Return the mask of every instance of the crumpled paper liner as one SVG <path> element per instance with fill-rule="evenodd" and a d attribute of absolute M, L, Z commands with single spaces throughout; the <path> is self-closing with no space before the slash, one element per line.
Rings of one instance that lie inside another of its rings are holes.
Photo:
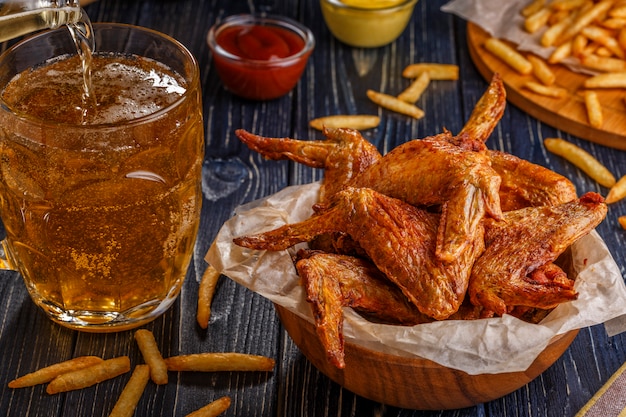
<path fill-rule="evenodd" d="M 444 321 L 408 327 L 376 324 L 367 321 L 350 309 L 345 309 L 344 337 L 346 341 L 374 350 L 401 356 L 427 358 L 444 366 L 475 374 L 525 371 L 554 337 L 572 330 L 598 324 L 626 314 L 626 287 L 618 267 L 600 236 L 594 231 L 572 245 L 572 267 L 578 272 L 575 289 L 579 292 L 578 300 L 560 305 L 539 324 L 528 324 L 509 315 L 503 317 L 468 321 Z M 319 182 L 305 185 L 288 187 L 273 195 L 238 208 L 234 217 L 225 222 L 206 256 L 206 261 L 224 275 L 313 323 L 313 317 L 291 257 L 304 243 L 287 251 L 274 252 L 249 250 L 231 243 L 234 237 L 268 231 L 287 223 L 299 222 L 311 216 L 312 206 L 318 200 Z M 612 330 L 616 333 L 626 330 L 626 323 L 617 319 Z"/>
<path fill-rule="evenodd" d="M 548 48 L 541 46 L 539 40 L 546 29 L 546 27 L 532 34 L 524 30 L 524 18 L 520 12 L 531 0 L 509 0 L 505 1 L 493 0 L 453 0 L 441 7 L 442 11 L 456 15 L 477 25 L 494 37 L 510 41 L 516 44 L 518 50 L 531 52 L 545 59 L 549 58 L 555 47 Z M 582 67 L 576 58 L 571 57 L 562 61 L 570 70 L 583 73 L 594 74 L 595 72 Z"/>

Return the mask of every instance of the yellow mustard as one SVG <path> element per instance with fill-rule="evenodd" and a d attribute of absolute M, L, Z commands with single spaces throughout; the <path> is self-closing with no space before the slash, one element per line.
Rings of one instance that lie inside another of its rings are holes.
<path fill-rule="evenodd" d="M 411 16 L 417 0 L 320 0 L 321 10 L 328 28 L 337 39 L 349 45 L 359 47 L 377 47 L 385 45 L 395 40 L 404 30 Z"/>

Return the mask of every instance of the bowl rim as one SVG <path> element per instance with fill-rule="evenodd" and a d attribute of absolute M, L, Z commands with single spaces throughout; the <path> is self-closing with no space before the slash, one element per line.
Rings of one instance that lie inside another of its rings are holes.
<path fill-rule="evenodd" d="M 418 0 L 406 0 L 394 5 L 386 7 L 375 8 L 361 7 L 347 4 L 340 0 L 320 0 L 321 3 L 324 3 L 342 10 L 357 11 L 363 13 L 388 13 L 397 11 L 402 10 L 406 8 L 414 6 Z"/>
<path fill-rule="evenodd" d="M 207 34 L 207 42 L 212 53 L 242 65 L 261 67 L 282 67 L 290 65 L 307 58 L 312 51 L 315 45 L 315 39 L 311 30 L 303 24 L 295 20 L 288 17 L 263 13 L 253 13 L 249 14 L 240 14 L 228 16 L 221 20 L 216 21 Z M 294 33 L 303 39 L 304 43 L 304 47 L 295 54 L 282 58 L 278 58 L 270 60 L 257 60 L 238 56 L 229 52 L 217 43 L 217 35 L 226 28 L 238 25 L 250 26 L 255 25 L 279 27 Z"/>

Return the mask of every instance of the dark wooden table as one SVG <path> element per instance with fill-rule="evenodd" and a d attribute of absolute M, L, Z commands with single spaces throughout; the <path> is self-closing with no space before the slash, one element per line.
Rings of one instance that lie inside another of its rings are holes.
<path fill-rule="evenodd" d="M 381 126 L 363 134 L 384 152 L 407 140 L 435 134 L 445 128 L 457 132 L 488 84 L 476 71 L 466 48 L 466 22 L 440 11 L 443 0 L 422 0 L 417 5 L 408 28 L 397 41 L 385 47 L 369 50 L 354 49 L 337 42 L 325 27 L 317 1 L 279 0 L 242 1 L 220 0 L 101 0 L 86 7 L 91 20 L 125 22 L 153 28 L 177 38 L 193 52 L 201 65 L 206 129 L 206 160 L 204 166 L 204 200 L 200 234 L 188 276 L 179 299 L 165 315 L 147 326 L 154 332 L 164 356 L 209 351 L 233 351 L 271 356 L 277 363 L 274 373 L 172 374 L 167 386 L 148 385 L 135 416 L 182 416 L 225 394 L 234 400 L 226 416 L 445 416 L 573 416 L 626 360 L 626 335 L 608 337 L 603 326 L 582 329 L 573 344 L 551 368 L 526 386 L 496 401 L 461 410 L 430 412 L 397 409 L 361 398 L 333 383 L 306 360 L 282 328 L 270 302 L 225 278 L 218 284 L 209 330 L 200 330 L 195 321 L 198 281 L 206 267 L 204 256 L 222 223 L 232 216 L 234 207 L 277 191 L 290 184 L 307 183 L 320 178 L 321 172 L 286 162 L 265 161 L 234 138 L 234 129 L 244 128 L 260 134 L 305 139 L 321 138 L 320 133 L 307 128 L 312 117 L 340 113 L 373 113 L 382 116 Z M 107 356 L 129 355 L 133 364 L 142 361 L 131 331 L 114 334 L 83 334 L 53 324 L 32 304 L 19 274 L 3 271 L 0 276 L 0 414 L 8 416 L 107 416 L 127 380 L 128 374 L 84 390 L 52 396 L 45 394 L 45 386 L 15 390 L 6 387 L 9 380 L 43 366 L 84 354 Z M 230 14 L 249 12 L 253 9 L 285 15 L 305 23 L 316 35 L 316 47 L 303 78 L 291 95 L 269 102 L 253 102 L 236 98 L 222 88 L 212 64 L 205 38 L 210 27 L 217 19 Z M 488 142 L 489 147 L 503 150 L 548 167 L 573 179 L 579 192 L 606 190 L 564 160 L 548 153 L 541 143 L 544 137 L 564 137 L 592 153 L 616 175 L 626 174 L 626 153 L 578 139 L 542 123 L 509 104 L 501 123 Z M 400 75 L 405 65 L 422 61 L 459 64 L 461 80 L 433 82 L 419 103 L 427 115 L 419 121 L 378 109 L 364 93 L 369 88 L 393 94 L 401 91 L 409 82 Z M 626 213 L 626 202 L 611 205 L 608 217 L 598 228 L 623 273 L 625 266 L 622 244 L 625 232 L 618 226 L 617 217 Z"/>

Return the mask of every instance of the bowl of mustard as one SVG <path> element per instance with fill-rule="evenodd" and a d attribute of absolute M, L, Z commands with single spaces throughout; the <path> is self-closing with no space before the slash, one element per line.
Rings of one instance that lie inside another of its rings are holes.
<path fill-rule="evenodd" d="M 320 0 L 321 10 L 327 26 L 332 34 L 340 41 L 350 46 L 368 48 L 381 47 L 394 41 L 405 29 L 412 15 L 417 0 Z"/>

